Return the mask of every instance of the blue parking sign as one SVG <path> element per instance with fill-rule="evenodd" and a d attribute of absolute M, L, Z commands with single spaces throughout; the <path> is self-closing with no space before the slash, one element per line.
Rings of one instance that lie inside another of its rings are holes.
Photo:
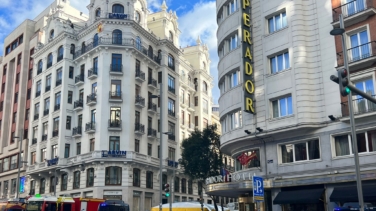
<path fill-rule="evenodd" d="M 261 177 L 253 176 L 253 193 L 254 201 L 264 201 L 264 189 L 263 178 Z"/>

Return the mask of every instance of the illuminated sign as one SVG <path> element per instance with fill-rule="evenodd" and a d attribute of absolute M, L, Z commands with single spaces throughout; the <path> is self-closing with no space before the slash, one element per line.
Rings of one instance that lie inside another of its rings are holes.
<path fill-rule="evenodd" d="M 245 111 L 253 114 L 255 113 L 254 96 L 255 89 L 254 85 L 253 68 L 253 48 L 252 39 L 251 16 L 251 9 L 250 0 L 242 0 L 242 18 L 241 22 L 242 38 L 243 61 L 244 77 L 244 93 Z"/>
<path fill-rule="evenodd" d="M 109 18 L 112 19 L 128 19 L 128 14 L 118 13 L 109 13 Z"/>
<path fill-rule="evenodd" d="M 126 151 L 112 150 L 102 150 L 102 157 L 126 157 Z"/>
<path fill-rule="evenodd" d="M 20 193 L 24 193 L 25 191 L 25 184 L 26 178 L 25 177 L 21 177 L 20 180 L 20 191 L 19 189 Z"/>

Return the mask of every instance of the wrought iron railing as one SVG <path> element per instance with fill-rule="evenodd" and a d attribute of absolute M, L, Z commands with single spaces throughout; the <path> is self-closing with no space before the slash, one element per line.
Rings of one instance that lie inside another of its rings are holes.
<path fill-rule="evenodd" d="M 144 133 L 145 126 L 142 124 L 138 122 L 136 122 L 135 125 L 135 131 L 137 131 L 143 133 Z"/>
<path fill-rule="evenodd" d="M 359 98 L 355 99 L 352 100 L 353 106 L 353 111 L 355 115 L 360 114 L 372 112 L 376 111 L 376 104 L 375 104 L 372 102 L 359 96 Z M 348 101 L 341 103 L 342 112 L 342 116 L 349 116 L 349 112 Z M 376 95 L 372 95 L 373 98 L 376 98 Z"/>
<path fill-rule="evenodd" d="M 341 13 L 344 17 L 345 18 L 355 15 L 361 12 L 371 8 L 374 8 L 374 1 L 372 0 L 354 0 L 341 5 L 342 6 L 340 6 L 333 9 L 332 8 L 333 22 L 335 22 L 339 21 L 339 16 Z"/>
<path fill-rule="evenodd" d="M 347 53 L 349 60 L 348 60 L 350 64 L 355 62 L 359 61 L 375 56 L 376 52 L 376 41 L 372 41 L 355 47 L 353 47 L 347 50 Z M 343 56 L 343 52 L 338 52 L 337 55 L 337 62 L 338 66 L 343 66 L 344 64 Z"/>

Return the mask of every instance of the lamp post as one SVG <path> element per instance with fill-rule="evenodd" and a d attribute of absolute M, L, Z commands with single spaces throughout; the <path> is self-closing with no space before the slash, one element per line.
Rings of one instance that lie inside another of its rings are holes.
<path fill-rule="evenodd" d="M 20 187 L 19 189 L 20 183 L 20 173 L 21 163 L 24 163 L 21 161 L 22 145 L 22 132 L 20 137 L 13 137 L 15 140 L 16 138 L 20 140 L 20 144 L 18 158 L 18 173 L 16 183 L 16 199 L 19 199 L 19 195 L 20 189 L 19 191 Z"/>
<path fill-rule="evenodd" d="M 356 132 L 354 116 L 353 111 L 352 96 L 352 92 L 349 92 L 348 97 L 349 112 L 350 116 L 350 121 L 352 140 L 352 144 L 354 151 L 355 168 L 356 176 L 357 189 L 359 205 L 360 205 L 360 211 L 364 211 L 364 205 L 362 187 L 362 183 L 361 179 L 359 161 L 358 150 Z M 344 63 L 344 67 L 349 73 L 348 75 L 347 73 L 347 79 L 350 84 L 351 82 L 350 77 L 350 72 L 348 62 L 348 58 L 346 42 L 345 37 L 343 34 L 345 31 L 343 16 L 341 13 L 339 16 L 340 26 L 340 28 L 336 28 L 331 31 L 330 30 L 330 34 L 334 36 L 341 35 Z"/>

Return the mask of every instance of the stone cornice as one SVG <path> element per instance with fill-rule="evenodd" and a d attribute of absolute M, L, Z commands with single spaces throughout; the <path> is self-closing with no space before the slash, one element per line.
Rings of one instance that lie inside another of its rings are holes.
<path fill-rule="evenodd" d="M 32 57 L 34 59 L 38 57 L 42 54 L 49 50 L 55 45 L 66 38 L 70 38 L 74 40 L 78 40 L 77 39 L 75 35 L 68 32 L 64 32 L 60 34 L 54 39 L 50 42 L 46 44 L 40 49 L 38 49 Z"/>

